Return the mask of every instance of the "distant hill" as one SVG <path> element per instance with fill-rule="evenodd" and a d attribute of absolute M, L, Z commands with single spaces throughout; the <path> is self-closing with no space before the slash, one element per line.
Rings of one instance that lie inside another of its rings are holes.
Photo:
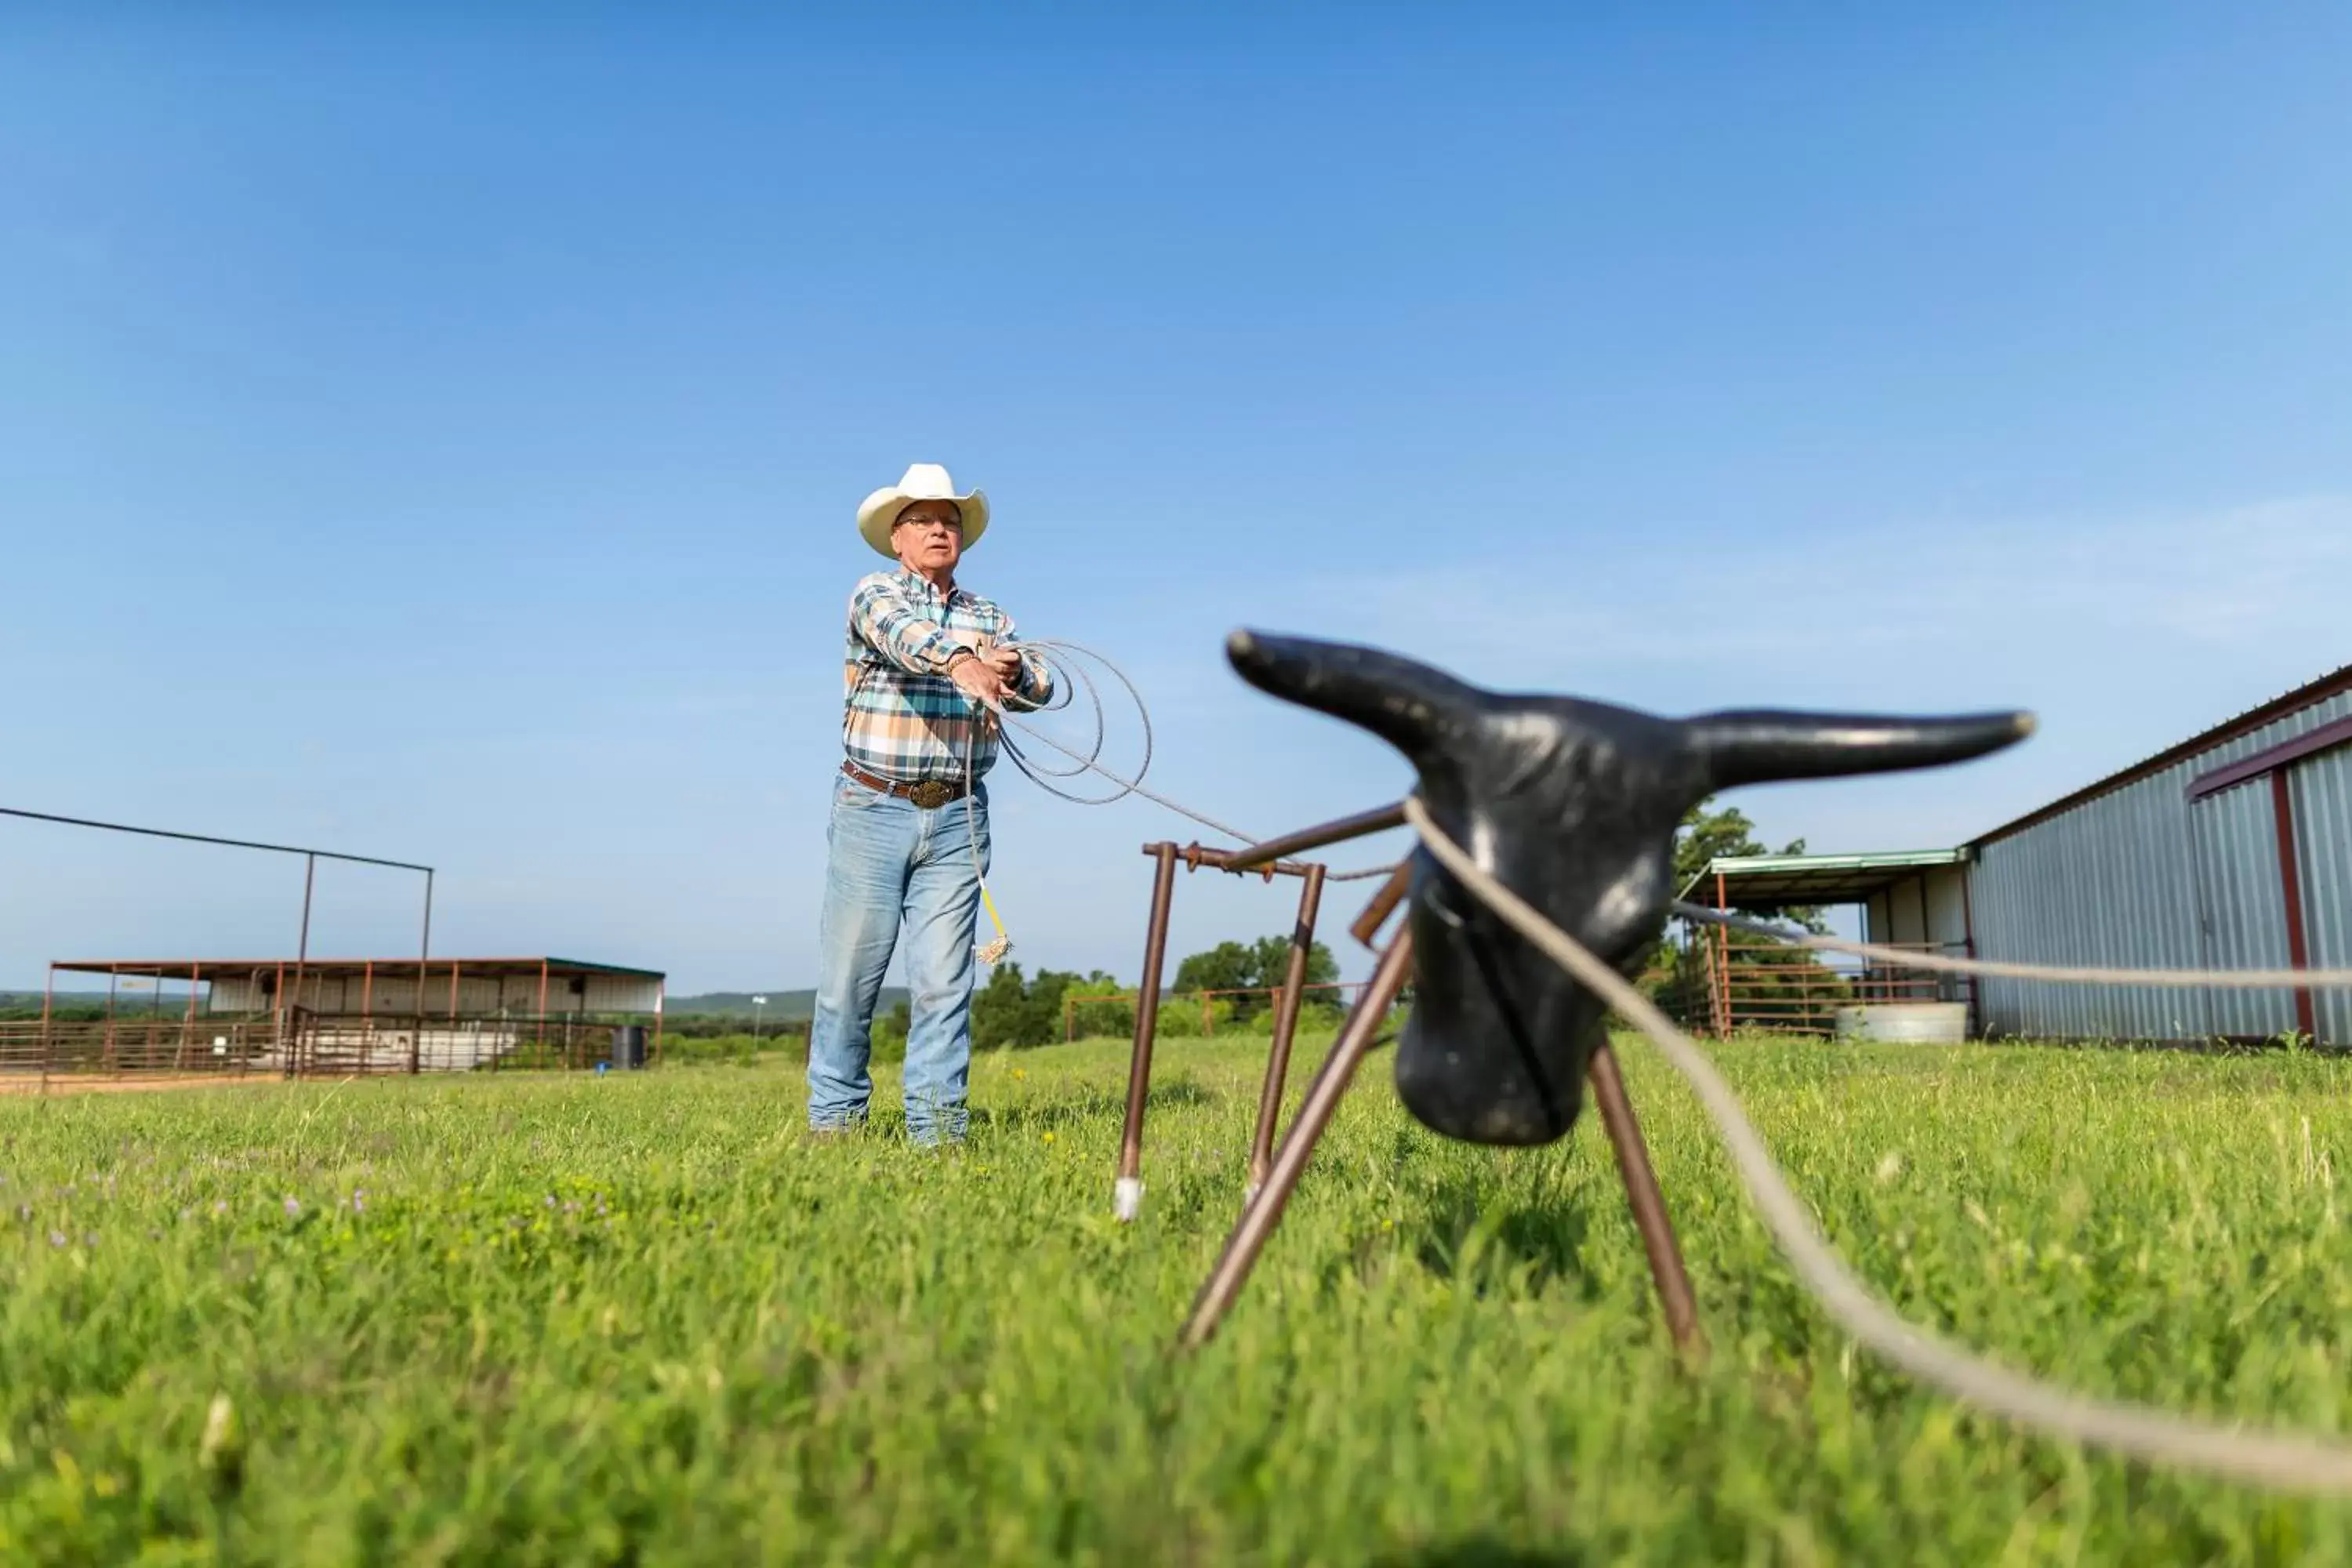
<path fill-rule="evenodd" d="M 665 1014 L 751 1017 L 756 1013 L 762 1020 L 779 1022 L 807 1022 L 813 1017 L 814 992 L 812 988 L 793 991 L 778 990 L 761 993 L 714 993 L 666 998 Z M 877 1016 L 886 1015 L 909 996 L 906 987 L 885 986 L 877 1004 Z M 762 1008 L 754 1008 L 753 994 L 765 994 L 768 1004 Z"/>

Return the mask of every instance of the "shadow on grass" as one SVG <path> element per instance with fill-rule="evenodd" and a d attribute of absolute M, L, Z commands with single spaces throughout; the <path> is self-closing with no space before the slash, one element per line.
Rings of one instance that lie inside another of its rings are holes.
<path fill-rule="evenodd" d="M 1033 1128 L 1054 1128 L 1104 1119 L 1123 1121 L 1126 1104 L 1125 1093 L 1098 1089 L 1073 1095 L 1058 1095 L 1051 1100 L 1001 1108 L 974 1108 L 968 1113 L 971 1129 L 1016 1131 Z M 1202 1104 L 1216 1097 L 1187 1075 L 1154 1080 L 1148 1097 L 1147 1112 Z"/>
<path fill-rule="evenodd" d="M 1378 1568 L 1570 1568 L 1586 1561 L 1580 1554 L 1565 1550 L 1538 1551 L 1507 1545 L 1498 1542 L 1475 1538 L 1461 1542 L 1423 1546 L 1382 1554 L 1370 1560 Z"/>
<path fill-rule="evenodd" d="M 1003 1108 L 969 1107 L 966 1113 L 968 1135 L 983 1132 L 1014 1134 L 1039 1130 L 1060 1130 L 1075 1124 L 1105 1120 L 1124 1121 L 1125 1095 L 1100 1091 Z M 857 1123 L 820 1142 L 892 1143 L 905 1141 L 908 1123 L 902 1107 L 877 1104 Z M 1176 1078 L 1152 1085 L 1147 1109 L 1159 1111 L 1206 1102 L 1216 1097 L 1188 1078 Z"/>
<path fill-rule="evenodd" d="M 1412 1251 L 1418 1262 L 1431 1273 L 1448 1279 L 1472 1273 L 1483 1286 L 1499 1282 L 1502 1275 L 1517 1275 L 1536 1289 L 1563 1280 L 1589 1298 L 1598 1291 L 1581 1260 L 1591 1225 L 1583 1205 L 1570 1201 L 1540 1209 L 1496 1209 L 1492 1186 L 1466 1173 L 1431 1192 L 1411 1229 L 1419 1236 Z"/>

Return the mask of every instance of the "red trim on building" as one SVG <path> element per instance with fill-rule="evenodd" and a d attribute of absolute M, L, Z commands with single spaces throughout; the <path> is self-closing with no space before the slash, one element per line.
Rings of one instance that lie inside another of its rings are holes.
<path fill-rule="evenodd" d="M 2326 724 L 2192 780 L 2186 789 L 2187 798 L 2193 801 L 2276 771 L 2304 758 L 2352 742 L 2352 716 Z"/>

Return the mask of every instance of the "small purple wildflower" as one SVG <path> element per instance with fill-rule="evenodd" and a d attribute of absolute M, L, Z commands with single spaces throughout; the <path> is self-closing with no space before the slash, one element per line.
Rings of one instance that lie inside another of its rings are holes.
<path fill-rule="evenodd" d="M 301 1206 L 298 1199 L 290 1195 L 284 1199 L 284 1210 L 288 1216 L 294 1217 L 299 1215 Z"/>
<path fill-rule="evenodd" d="M 361 1213 L 365 1211 L 365 1194 L 363 1189 L 354 1191 L 351 1202 L 351 1205 L 354 1213 Z"/>
<path fill-rule="evenodd" d="M 64 1247 L 68 1243 L 68 1238 L 63 1233 L 52 1230 L 48 1238 L 53 1247 Z"/>

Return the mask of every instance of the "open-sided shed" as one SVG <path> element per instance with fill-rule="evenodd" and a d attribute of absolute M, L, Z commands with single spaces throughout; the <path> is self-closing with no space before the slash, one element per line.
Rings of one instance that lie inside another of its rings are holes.
<path fill-rule="evenodd" d="M 659 971 L 557 957 L 325 959 L 306 957 L 261 959 L 87 959 L 53 962 L 39 1026 L 0 1026 L 0 1068 L 44 1072 L 259 1071 L 288 1074 L 455 1071 L 531 1067 L 583 1068 L 609 1058 L 625 1067 L 658 1057 L 666 979 Z M 54 1003 L 60 976 L 103 977 L 108 999 L 102 1019 L 62 1019 Z"/>
<path fill-rule="evenodd" d="M 1975 949 L 1964 849 L 1928 849 L 1864 854 L 1717 857 L 1677 893 L 1682 901 L 1766 917 L 1801 909 L 1852 907 L 1860 910 L 1863 941 L 1926 953 L 1972 956 Z M 1704 956 L 1707 1021 L 1720 1033 L 1745 1025 L 1826 1028 L 1831 1002 L 1974 1002 L 1969 978 L 1823 955 L 1812 963 L 1835 979 L 1819 999 L 1804 988 L 1790 999 L 1789 955 L 1768 939 L 1711 927 L 1691 933 Z"/>

